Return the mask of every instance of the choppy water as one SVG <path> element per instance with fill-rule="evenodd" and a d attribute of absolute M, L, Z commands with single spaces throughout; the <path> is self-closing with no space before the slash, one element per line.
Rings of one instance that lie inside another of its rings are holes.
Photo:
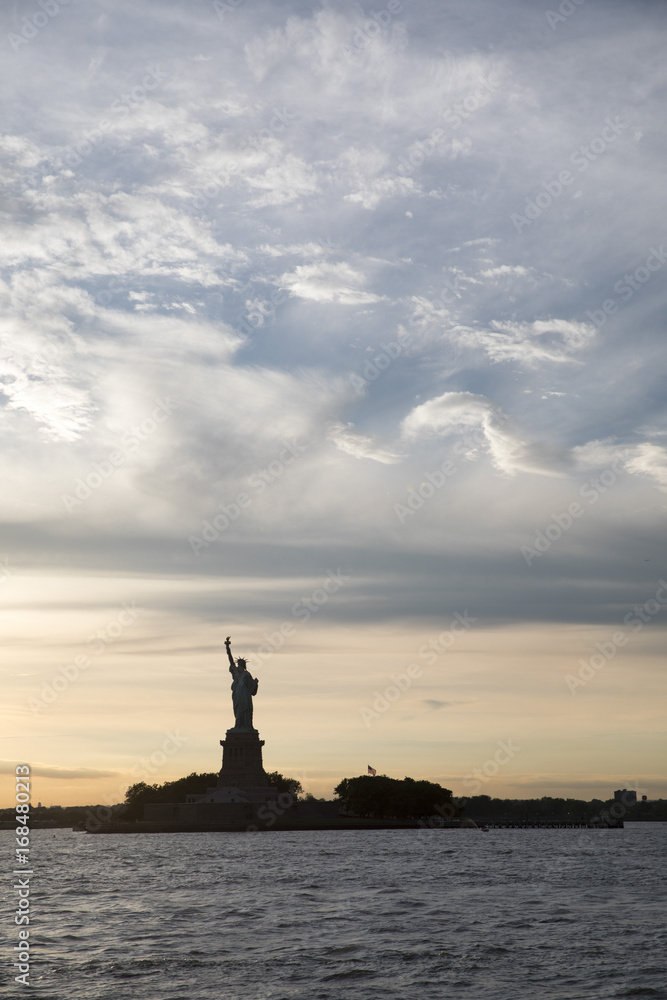
<path fill-rule="evenodd" d="M 233 834 L 217 833 L 93 836 L 61 830 L 32 833 L 33 913 L 31 940 L 37 944 L 32 980 L 36 992 L 48 1000 L 205 1000 L 209 998 L 345 1000 L 457 1000 L 578 1000 L 582 998 L 667 998 L 667 936 L 665 925 L 667 824 L 630 824 L 623 830 L 595 831 L 561 830 L 401 830 Z M 12 982 L 11 958 L 1 997 L 26 994 Z M 0 834 L 4 857 L 12 854 L 12 833 Z"/>

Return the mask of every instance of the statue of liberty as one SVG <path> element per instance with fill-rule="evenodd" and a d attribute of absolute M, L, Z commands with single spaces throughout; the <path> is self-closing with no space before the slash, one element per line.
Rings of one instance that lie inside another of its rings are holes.
<path fill-rule="evenodd" d="M 231 687 L 233 707 L 235 718 L 235 725 L 231 732 L 257 732 L 252 725 L 253 719 L 253 704 L 252 699 L 258 689 L 258 679 L 253 679 L 247 669 L 245 659 L 240 658 L 235 662 L 231 653 L 231 637 L 226 637 L 225 644 L 229 661 L 229 669 L 233 679 Z"/>

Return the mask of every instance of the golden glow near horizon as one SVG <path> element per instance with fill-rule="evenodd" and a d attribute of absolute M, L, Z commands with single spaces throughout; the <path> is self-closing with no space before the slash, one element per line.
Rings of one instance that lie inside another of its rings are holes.
<path fill-rule="evenodd" d="M 317 796 L 371 764 L 382 774 L 432 778 L 458 794 L 608 796 L 625 785 L 653 797 L 667 796 L 662 654 L 667 623 L 667 423 L 664 410 L 665 202 L 662 95 L 655 76 L 665 50 L 660 5 L 615 5 L 599 31 L 586 4 L 557 26 L 512 0 L 476 18 L 454 16 L 446 4 L 393 4 L 382 24 L 354 5 L 293 3 L 232 5 L 221 20 L 211 3 L 112 5 L 86 0 L 24 38 L 16 5 L 1 5 L 7 51 L 0 72 L 12 114 L 0 139 L 7 218 L 0 250 L 0 411 L 3 487 L 0 496 L 0 639 L 4 651 L 0 784 L 7 804 L 16 761 L 33 766 L 36 801 L 62 804 L 119 801 L 134 780 L 161 781 L 220 767 L 219 741 L 232 719 L 223 642 L 227 634 L 261 680 L 255 710 L 268 768 L 295 775 Z"/>
<path fill-rule="evenodd" d="M 609 637 L 609 628 L 546 623 L 511 627 L 487 626 L 464 608 L 430 627 L 407 620 L 379 627 L 294 620 L 294 632 L 275 652 L 263 638 L 280 636 L 278 620 L 239 623 L 232 648 L 248 656 L 261 685 L 255 701 L 255 723 L 265 741 L 265 766 L 299 778 L 306 791 L 329 797 L 340 778 L 364 772 L 367 763 L 394 777 L 409 775 L 438 781 L 462 797 L 477 794 L 516 798 L 552 795 L 576 798 L 608 798 L 616 787 L 633 787 L 656 798 L 666 791 L 659 764 L 661 740 L 658 706 L 666 686 L 660 662 L 663 627 L 641 631 L 573 694 L 567 682 Z M 183 588 L 194 609 L 198 598 L 213 595 L 224 609 L 228 580 L 174 582 L 165 578 L 46 577 L 21 578 L 14 591 L 13 634 L 5 639 L 16 673 L 10 680 L 15 707 L 4 712 L 3 732 L 28 747 L 37 802 L 65 805 L 119 802 L 128 786 L 138 780 L 157 783 L 220 767 L 219 740 L 233 721 L 222 625 L 164 609 Z M 138 614 L 115 636 L 105 635 L 125 604 Z M 7 776 L 7 806 L 14 764 L 25 759 L 8 757 L 2 763 Z M 91 665 L 75 671 L 76 657 L 84 654 Z M 39 612 L 20 606 L 22 601 L 39 604 Z M 49 639 L 40 643 L 40 627 Z"/>

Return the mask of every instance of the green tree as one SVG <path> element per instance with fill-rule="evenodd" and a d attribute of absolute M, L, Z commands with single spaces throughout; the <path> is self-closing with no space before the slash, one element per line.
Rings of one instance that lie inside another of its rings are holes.
<path fill-rule="evenodd" d="M 139 782 L 129 787 L 125 797 L 125 811 L 122 819 L 131 820 L 143 819 L 143 806 L 151 802 L 172 803 L 186 802 L 186 795 L 205 793 L 208 787 L 212 787 L 216 784 L 218 776 L 216 772 L 198 774 L 194 772 L 186 777 L 159 785 L 155 784 L 149 785 L 144 782 Z"/>
<path fill-rule="evenodd" d="M 269 784 L 277 788 L 279 792 L 287 792 L 292 794 L 298 796 L 303 794 L 303 787 L 298 779 L 283 776 L 280 772 L 274 771 L 267 774 Z"/>
<path fill-rule="evenodd" d="M 138 782 L 128 788 L 125 797 L 123 820 L 142 820 L 144 807 L 147 803 L 183 803 L 190 794 L 204 794 L 209 787 L 213 787 L 217 784 L 218 776 L 216 772 L 198 774 L 194 772 L 183 778 L 166 782 L 161 785 L 156 784 L 150 785 L 144 782 Z M 269 782 L 281 792 L 288 792 L 296 796 L 303 793 L 301 783 L 296 779 L 286 777 L 276 771 L 267 775 Z"/>
<path fill-rule="evenodd" d="M 343 779 L 336 788 L 335 792 L 346 812 L 359 816 L 372 818 L 423 819 L 436 815 L 450 819 L 457 815 L 459 811 L 452 801 L 452 793 L 438 784 L 422 780 L 418 781 L 408 777 L 402 780 L 389 778 L 385 775 L 362 775 L 357 777 Z"/>

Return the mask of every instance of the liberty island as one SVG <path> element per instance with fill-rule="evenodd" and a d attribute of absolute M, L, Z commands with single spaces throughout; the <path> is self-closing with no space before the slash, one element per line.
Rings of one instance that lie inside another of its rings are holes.
<path fill-rule="evenodd" d="M 254 725 L 254 699 L 258 692 L 259 680 L 252 676 L 243 657 L 234 659 L 229 635 L 224 643 L 231 677 L 231 697 L 234 723 L 219 742 L 223 749 L 221 766 L 215 786 L 181 793 L 185 800 L 144 801 L 143 819 L 106 823 L 89 832 L 107 833 L 138 832 L 154 833 L 165 832 L 295 830 L 414 828 L 418 826 L 475 827 L 475 822 L 460 817 L 461 810 L 452 803 L 450 791 L 432 783 L 406 778 L 402 782 L 377 773 L 368 765 L 372 777 L 344 778 L 336 788 L 337 800 L 298 799 L 300 783 L 273 771 L 269 776 L 264 769 L 262 749 L 265 745 Z"/>

